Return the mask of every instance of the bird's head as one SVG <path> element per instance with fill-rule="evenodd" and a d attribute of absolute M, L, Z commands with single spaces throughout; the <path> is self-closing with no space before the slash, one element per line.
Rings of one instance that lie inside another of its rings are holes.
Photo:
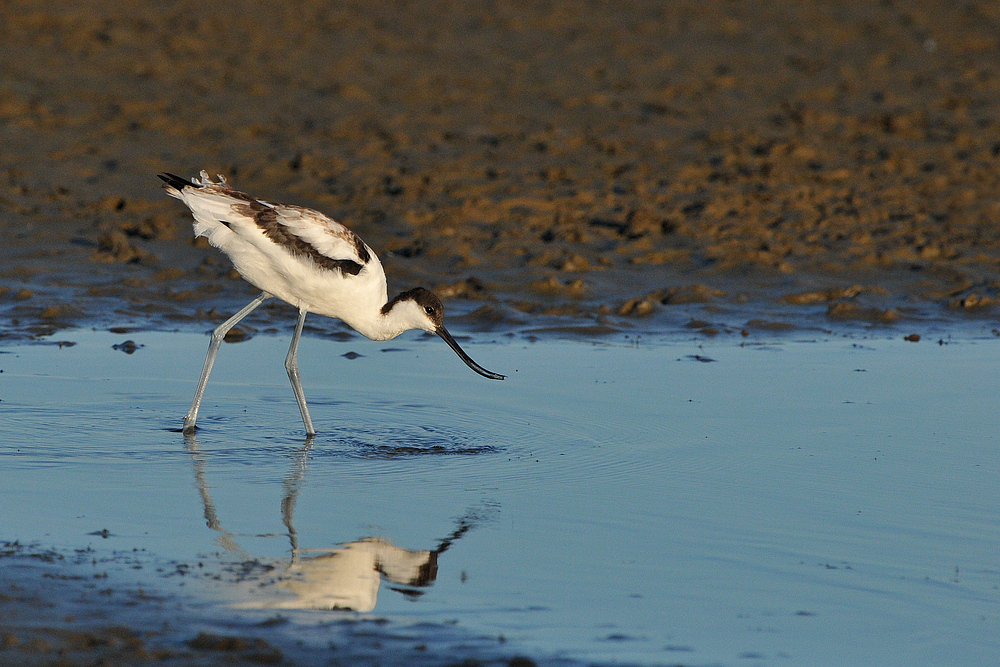
<path fill-rule="evenodd" d="M 425 288 L 419 287 L 401 293 L 388 302 L 382 309 L 383 315 L 392 318 L 396 324 L 401 325 L 404 329 L 420 329 L 440 336 L 468 366 L 481 375 L 491 379 L 504 380 L 505 376 L 486 370 L 475 362 L 465 353 L 443 325 L 444 306 L 437 296 Z"/>

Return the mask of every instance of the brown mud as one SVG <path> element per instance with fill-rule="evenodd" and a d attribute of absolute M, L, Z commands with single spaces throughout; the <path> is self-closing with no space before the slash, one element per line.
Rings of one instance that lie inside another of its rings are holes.
<path fill-rule="evenodd" d="M 1000 176 L 1000 65 L 1000 10 L 991 2 L 694 2 L 490 3 L 137 2 L 8 2 L 0 10 L 0 335 L 11 340 L 45 336 L 67 327 L 204 328 L 244 304 L 253 294 L 217 252 L 191 240 L 189 214 L 159 190 L 156 172 L 217 172 L 259 197 L 316 207 L 347 223 L 381 254 L 394 292 L 421 283 L 436 290 L 478 328 L 683 329 L 731 330 L 910 322 L 991 322 L 1000 289 Z M 287 311 L 277 303 L 248 322 L 249 329 L 291 326 Z M 310 324 L 330 333 L 339 325 L 316 317 Z"/>

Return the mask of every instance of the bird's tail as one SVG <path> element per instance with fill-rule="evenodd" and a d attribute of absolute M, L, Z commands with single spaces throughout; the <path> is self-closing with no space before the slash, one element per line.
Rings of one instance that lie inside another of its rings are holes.
<path fill-rule="evenodd" d="M 207 172 L 203 170 L 200 173 L 200 179 L 189 180 L 168 172 L 157 175 L 164 183 L 164 188 L 170 196 L 183 200 L 181 193 L 186 187 L 200 188 L 206 185 L 220 185 L 227 188 L 227 183 L 225 177 L 220 174 L 218 176 L 219 182 L 215 183 L 210 179 Z"/>

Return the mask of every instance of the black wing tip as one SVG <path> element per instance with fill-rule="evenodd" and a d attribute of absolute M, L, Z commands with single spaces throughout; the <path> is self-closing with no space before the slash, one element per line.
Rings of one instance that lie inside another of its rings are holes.
<path fill-rule="evenodd" d="M 157 175 L 166 185 L 179 191 L 186 187 L 201 187 L 200 185 L 192 181 L 168 172 L 165 172 Z"/>

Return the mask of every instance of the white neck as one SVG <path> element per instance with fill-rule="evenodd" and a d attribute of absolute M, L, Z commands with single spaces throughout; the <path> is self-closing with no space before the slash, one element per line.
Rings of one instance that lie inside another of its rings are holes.
<path fill-rule="evenodd" d="M 341 317 L 347 324 L 369 339 L 378 341 L 393 339 L 408 330 L 415 329 L 434 332 L 435 328 L 423 313 L 418 304 L 411 301 L 397 302 L 388 313 L 382 313 L 381 308 L 373 315 L 356 319 Z"/>

